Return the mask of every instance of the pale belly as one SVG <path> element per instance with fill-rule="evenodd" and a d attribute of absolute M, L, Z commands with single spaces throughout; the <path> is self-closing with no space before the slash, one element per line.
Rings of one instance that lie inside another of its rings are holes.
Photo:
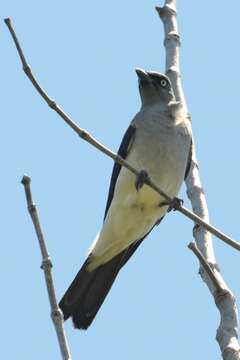
<path fill-rule="evenodd" d="M 108 261 L 114 256 L 121 252 L 131 244 L 145 236 L 146 234 L 167 211 L 168 207 L 162 203 L 166 200 L 149 187 L 145 185 L 138 191 L 136 191 L 135 184 L 136 176 L 126 169 L 122 168 L 117 181 L 113 199 L 103 226 L 94 243 L 90 251 L 93 257 L 93 268 Z M 157 184 L 171 197 L 176 196 L 183 181 L 185 172 L 190 142 L 186 135 L 186 144 L 182 138 L 183 134 L 167 133 L 162 132 L 158 134 L 143 130 L 142 134 L 134 140 L 134 149 L 130 151 L 127 159 L 133 166 L 139 170 L 146 170 L 152 179 Z"/>

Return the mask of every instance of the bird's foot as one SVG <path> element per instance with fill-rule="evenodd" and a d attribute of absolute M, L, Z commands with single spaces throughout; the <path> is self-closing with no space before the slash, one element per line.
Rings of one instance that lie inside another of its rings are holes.
<path fill-rule="evenodd" d="M 179 209 L 183 204 L 184 202 L 183 200 L 176 197 L 174 197 L 169 205 L 168 212 L 173 211 L 171 210 L 175 211 Z"/>
<path fill-rule="evenodd" d="M 149 183 L 149 179 L 150 179 L 148 174 L 145 170 L 141 170 L 137 176 L 136 175 L 135 187 L 138 192 L 141 188 L 142 188 L 144 184 L 148 184 Z"/>

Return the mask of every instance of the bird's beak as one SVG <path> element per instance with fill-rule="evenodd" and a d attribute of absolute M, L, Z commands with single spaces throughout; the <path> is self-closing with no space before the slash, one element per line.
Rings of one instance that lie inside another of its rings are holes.
<path fill-rule="evenodd" d="M 139 81 L 149 81 L 149 76 L 147 72 L 140 68 L 136 68 L 136 70 L 135 70 L 137 74 Z"/>

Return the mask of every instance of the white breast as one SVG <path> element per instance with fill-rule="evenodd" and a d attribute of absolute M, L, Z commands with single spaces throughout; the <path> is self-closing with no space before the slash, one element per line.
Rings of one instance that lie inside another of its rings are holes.
<path fill-rule="evenodd" d="M 135 184 L 136 176 L 125 168 L 122 168 L 115 186 L 114 196 L 104 223 L 102 228 L 93 245 L 90 250 L 93 257 L 92 268 L 106 262 L 122 251 L 132 243 L 142 238 L 167 211 L 168 206 L 159 206 L 166 200 L 149 187 L 145 185 L 138 191 L 136 191 Z M 163 115 L 152 113 L 140 117 L 136 117 L 134 121 L 136 128 L 136 135 L 129 153 L 127 157 L 127 161 L 138 170 L 146 170 L 154 182 L 156 182 L 167 194 L 172 197 L 176 196 L 183 181 L 187 163 L 191 139 L 190 133 L 183 121 L 168 123 Z"/>

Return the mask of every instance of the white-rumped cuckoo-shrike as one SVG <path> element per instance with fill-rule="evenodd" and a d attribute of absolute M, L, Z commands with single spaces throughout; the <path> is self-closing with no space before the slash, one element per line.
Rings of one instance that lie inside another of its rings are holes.
<path fill-rule="evenodd" d="M 176 102 L 170 82 L 167 76 L 156 72 L 147 72 L 140 69 L 136 69 L 139 81 L 139 88 L 142 104 L 141 108 L 132 121 L 124 136 L 119 149 L 118 154 L 141 173 L 138 177 L 128 170 L 117 163 L 114 164 L 103 224 L 101 229 L 91 247 L 87 258 L 77 275 L 61 300 L 59 305 L 63 313 L 65 320 L 71 317 L 76 328 L 87 329 L 92 322 L 110 289 L 117 275 L 122 267 L 129 259 L 143 240 L 162 219 L 169 209 L 169 205 L 164 198 L 145 183 L 148 176 L 163 190 L 172 198 L 175 198 L 189 170 L 191 161 L 191 148 L 192 138 L 189 120 L 184 112 L 180 103 Z"/>

